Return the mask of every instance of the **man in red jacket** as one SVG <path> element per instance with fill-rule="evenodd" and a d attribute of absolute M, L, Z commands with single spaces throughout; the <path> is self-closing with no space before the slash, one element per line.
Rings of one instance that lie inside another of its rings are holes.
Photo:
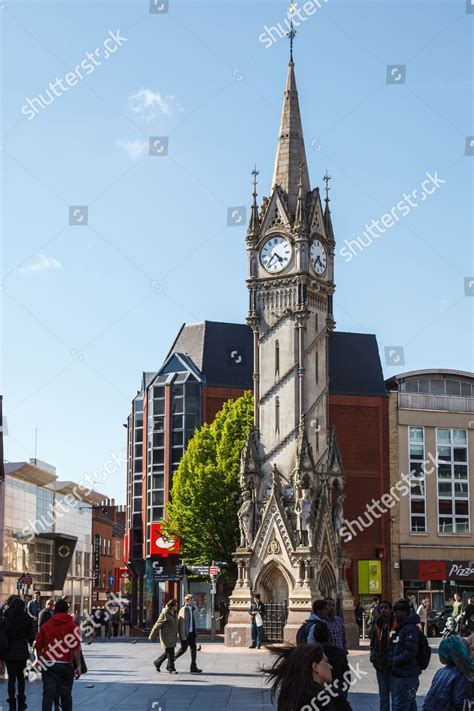
<path fill-rule="evenodd" d="M 72 690 L 74 678 L 78 679 L 80 675 L 81 664 L 80 657 L 80 642 L 81 634 L 80 629 L 68 613 L 69 603 L 65 600 L 56 601 L 53 617 L 41 627 L 35 639 L 39 665 L 42 671 L 43 685 L 42 711 L 51 711 L 55 698 L 60 697 L 61 701 L 62 711 L 72 711 Z"/>

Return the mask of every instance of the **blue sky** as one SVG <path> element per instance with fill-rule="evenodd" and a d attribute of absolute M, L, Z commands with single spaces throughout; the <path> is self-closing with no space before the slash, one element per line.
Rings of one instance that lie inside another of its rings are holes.
<path fill-rule="evenodd" d="M 125 447 L 124 423 L 143 370 L 157 370 L 181 324 L 205 319 L 243 322 L 247 309 L 245 227 L 227 226 L 227 208 L 249 204 L 253 164 L 260 169 L 259 195 L 269 194 L 288 57 L 286 38 L 268 46 L 259 37 L 287 16 L 287 2 L 213 2 L 169 0 L 168 12 L 150 13 L 149 1 L 127 2 L 10 2 L 0 11 L 4 36 L 2 141 L 3 183 L 2 295 L 3 305 L 3 391 L 7 421 L 6 458 L 12 462 L 34 456 L 35 426 L 38 430 L 38 457 L 56 465 L 60 477 L 79 481 Z M 404 366 L 384 365 L 386 376 L 405 370 L 435 367 L 473 370 L 473 298 L 465 295 L 465 278 L 474 275 L 472 244 L 472 157 L 465 155 L 466 137 L 474 134 L 472 111 L 472 39 L 474 15 L 466 11 L 466 0 L 438 2 L 369 2 L 329 0 L 299 25 L 295 46 L 296 71 L 312 185 L 319 185 L 327 167 L 332 177 L 332 209 L 337 246 L 335 316 L 339 330 L 376 333 L 383 362 L 385 346 L 404 347 Z M 355 239 L 373 219 L 378 219 L 435 171 L 445 183 L 348 263 L 339 252 L 345 240 Z M 31 119 L 21 107 L 80 65 L 98 47 L 100 62 L 74 80 Z M 106 494 L 124 502 L 124 471 L 121 467 L 99 487 Z M 168 156 L 148 156 L 149 137 L 168 137 Z M 88 206 L 88 224 L 69 225 L 69 206 Z M 405 65 L 405 83 L 386 84 L 387 65 Z M 125 40 L 105 60 L 103 42 L 118 31 Z"/>

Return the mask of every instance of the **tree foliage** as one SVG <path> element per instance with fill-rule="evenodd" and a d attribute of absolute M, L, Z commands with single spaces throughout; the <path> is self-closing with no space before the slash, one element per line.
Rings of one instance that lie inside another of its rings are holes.
<path fill-rule="evenodd" d="M 239 473 L 240 455 L 253 424 L 253 395 L 249 390 L 240 399 L 227 401 L 211 424 L 207 424 L 196 430 L 186 449 L 173 480 L 170 503 L 167 508 L 167 519 L 166 528 L 170 534 L 177 535 L 181 538 L 183 555 L 190 564 L 208 564 L 213 560 L 232 562 L 231 555 L 238 545 L 239 533 L 237 514 L 240 502 Z"/>

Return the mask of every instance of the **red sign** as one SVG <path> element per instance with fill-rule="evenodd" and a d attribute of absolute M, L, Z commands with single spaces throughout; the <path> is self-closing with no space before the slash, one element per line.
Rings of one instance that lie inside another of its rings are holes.
<path fill-rule="evenodd" d="M 127 563 L 130 559 L 130 546 L 131 532 L 130 530 L 125 533 L 124 538 L 123 558 L 123 562 Z"/>
<path fill-rule="evenodd" d="M 215 576 L 219 574 L 220 571 L 218 567 L 214 566 L 212 566 L 209 568 L 209 572 L 211 576 Z"/>
<path fill-rule="evenodd" d="M 446 561 L 419 561 L 419 580 L 432 580 L 441 581 L 447 579 L 446 565 Z"/>
<path fill-rule="evenodd" d="M 150 527 L 150 556 L 158 555 L 165 557 L 169 556 L 181 553 L 180 538 L 172 539 L 167 537 L 163 532 L 162 524 L 157 523 L 152 523 Z"/>

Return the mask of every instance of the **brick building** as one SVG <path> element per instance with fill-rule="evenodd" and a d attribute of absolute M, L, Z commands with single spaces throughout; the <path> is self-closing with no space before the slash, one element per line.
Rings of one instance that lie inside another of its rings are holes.
<path fill-rule="evenodd" d="M 93 508 L 92 525 L 93 567 L 93 581 L 92 604 L 105 604 L 109 592 L 128 593 L 127 584 L 127 579 L 120 579 L 120 571 L 123 567 L 123 557 L 125 526 L 125 506 L 116 506 L 114 500 L 107 499 Z"/>

